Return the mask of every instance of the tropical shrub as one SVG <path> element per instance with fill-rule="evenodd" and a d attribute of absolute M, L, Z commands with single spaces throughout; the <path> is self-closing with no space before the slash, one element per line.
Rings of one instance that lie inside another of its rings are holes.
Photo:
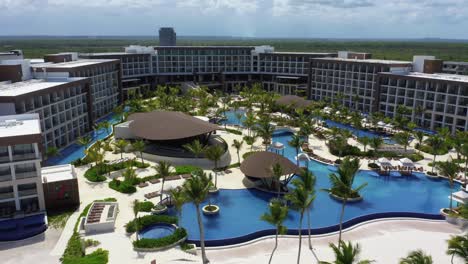
<path fill-rule="evenodd" d="M 176 166 L 175 169 L 175 174 L 177 175 L 186 174 L 190 174 L 194 172 L 196 173 L 199 172 L 203 172 L 203 169 L 197 166 L 187 165 L 183 165 L 179 166 Z"/>
<path fill-rule="evenodd" d="M 168 236 L 156 239 L 147 239 L 145 238 L 137 240 L 133 242 L 133 246 L 136 248 L 159 248 L 171 245 L 181 240 L 187 236 L 187 231 L 183 228 L 177 228 L 174 233 Z"/>
<path fill-rule="evenodd" d="M 138 202 L 137 206 L 139 211 L 145 212 L 149 212 L 153 209 L 154 205 L 155 204 L 150 201 L 145 201 L 141 202 Z"/>
<path fill-rule="evenodd" d="M 115 179 L 113 179 L 113 180 L 109 182 L 109 188 L 110 188 L 122 193 L 133 193 L 137 191 L 135 186 L 134 186 L 130 183 L 126 181 L 122 181 Z"/>

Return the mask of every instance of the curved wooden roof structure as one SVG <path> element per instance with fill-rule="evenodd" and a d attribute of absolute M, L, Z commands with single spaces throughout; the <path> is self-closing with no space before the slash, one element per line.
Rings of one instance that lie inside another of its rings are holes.
<path fill-rule="evenodd" d="M 300 173 L 300 168 L 295 164 L 288 159 L 278 154 L 272 152 L 264 151 L 259 151 L 261 152 L 256 152 L 247 157 L 241 164 L 240 170 L 247 176 L 255 178 L 269 178 L 273 177 L 271 170 L 272 166 L 278 162 L 281 166 L 283 171 L 283 175 L 297 174 Z"/>
<path fill-rule="evenodd" d="M 294 95 L 284 95 L 286 96 L 282 96 L 275 101 L 278 105 L 286 106 L 305 107 L 309 106 L 311 103 L 312 102 L 301 97 Z"/>
<path fill-rule="evenodd" d="M 129 126 L 131 132 L 138 137 L 149 140 L 161 141 L 183 139 L 197 136 L 209 133 L 214 131 L 220 129 L 217 125 L 204 121 L 181 112 L 169 111 L 154 111 L 152 112 L 131 114 L 127 119 L 132 121 Z"/>

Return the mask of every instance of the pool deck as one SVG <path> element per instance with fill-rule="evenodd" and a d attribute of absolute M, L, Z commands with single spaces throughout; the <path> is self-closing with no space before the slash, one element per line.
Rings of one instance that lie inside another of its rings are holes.
<path fill-rule="evenodd" d="M 56 263 L 63 252 L 70 237 L 79 214 L 84 207 L 95 200 L 111 197 L 116 198 L 119 205 L 119 212 L 117 216 L 115 232 L 95 235 L 85 237 L 101 241 L 101 246 L 87 249 L 88 253 L 98 248 L 109 250 L 109 263 L 148 263 L 155 258 L 160 263 L 186 263 L 188 259 L 192 263 L 200 263 L 199 256 L 194 257 L 178 249 L 172 249 L 160 252 L 139 254 L 132 249 L 131 241 L 125 232 L 125 224 L 133 219 L 132 202 L 136 199 L 145 200 L 144 194 L 160 190 L 161 184 L 152 184 L 144 188 L 137 188 L 137 192 L 129 195 L 116 192 L 108 187 L 108 182 L 96 183 L 89 182 L 83 177 L 84 173 L 90 166 L 76 167 L 81 199 L 81 208 L 71 216 L 60 236 L 47 242 L 48 246 L 43 249 L 39 246 L 44 242 L 31 243 L 24 242 L 25 246 L 0 252 L 0 257 L 6 256 L 7 263 L 32 263 L 31 258 L 10 253 L 31 249 L 31 256 L 37 256 L 39 260 L 39 253 L 47 256 L 51 263 Z M 362 257 L 374 259 L 381 263 L 396 263 L 399 258 L 406 255 L 409 250 L 421 248 L 426 251 L 431 253 L 436 263 L 450 263 L 449 258 L 445 256 L 446 242 L 450 235 L 460 234 L 460 230 L 456 227 L 444 222 L 434 222 L 414 219 L 404 221 L 382 220 L 360 225 L 345 232 L 344 238 L 359 242 L 363 249 Z M 237 247 L 222 249 L 210 249 L 207 254 L 212 263 L 266 263 L 272 248 L 274 239 L 270 238 L 265 238 Z M 252 183 L 246 179 L 237 167 L 230 174 L 218 173 L 218 187 L 222 189 L 239 189 L 252 187 Z M 297 238 L 285 238 L 280 240 L 280 246 L 276 255 L 272 263 L 289 263 L 297 256 Z M 336 242 L 337 236 L 332 233 L 325 236 L 314 237 L 313 242 L 316 246 L 319 257 L 330 261 L 332 253 L 328 246 L 328 242 Z M 325 158 L 332 160 L 338 159 L 329 153 L 324 141 L 311 136 L 309 142 L 315 153 Z M 221 131 L 217 134 L 222 136 L 230 147 L 234 139 L 241 140 L 240 136 Z M 316 263 L 307 247 L 303 247 L 303 263 Z M 150 167 L 146 169 L 137 170 L 138 177 L 142 177 L 156 174 L 154 168 Z M 432 161 L 432 155 L 425 155 L 425 160 L 418 162 L 418 166 L 424 166 L 428 170 L 427 163 Z M 106 152 L 105 159 L 110 160 L 119 159 L 121 155 Z M 233 163 L 237 162 L 237 154 L 234 148 L 229 148 Z M 259 138 L 254 145 L 253 150 L 264 150 Z M 244 144 L 239 156 L 250 151 L 250 146 Z M 124 157 L 135 158 L 134 154 L 125 152 Z M 367 162 L 361 161 L 361 169 L 367 169 Z M 121 171 L 112 173 L 112 177 L 121 177 Z M 437 160 L 448 159 L 448 155 L 438 156 Z M 349 142 L 360 147 L 358 143 L 350 138 Z M 152 166 L 157 165 L 153 162 L 144 161 Z M 154 198 L 150 201 L 159 202 L 158 198 Z M 183 183 L 182 179 L 176 183 Z M 305 246 L 308 240 L 304 240 Z"/>

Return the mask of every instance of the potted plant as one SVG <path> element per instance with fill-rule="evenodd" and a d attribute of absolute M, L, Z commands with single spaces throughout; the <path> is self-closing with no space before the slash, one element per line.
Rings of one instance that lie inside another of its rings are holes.
<path fill-rule="evenodd" d="M 202 207 L 202 210 L 205 215 L 214 215 L 219 213 L 220 209 L 220 207 L 216 205 L 210 204 L 209 204 Z"/>
<path fill-rule="evenodd" d="M 155 205 L 153 209 L 153 213 L 158 214 L 163 214 L 163 213 L 167 212 L 168 209 L 166 205 L 164 204 L 158 203 L 160 204 Z"/>

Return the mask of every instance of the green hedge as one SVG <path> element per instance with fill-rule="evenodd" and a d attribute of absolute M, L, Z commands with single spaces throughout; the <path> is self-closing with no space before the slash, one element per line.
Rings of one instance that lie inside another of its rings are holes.
<path fill-rule="evenodd" d="M 133 242 L 133 246 L 137 248 L 159 248 L 171 245 L 179 241 L 188 235 L 184 228 L 177 228 L 174 233 L 168 236 L 156 239 L 147 239 L 145 238 L 137 240 Z"/>
<path fill-rule="evenodd" d="M 138 202 L 138 203 L 137 207 L 139 211 L 145 212 L 149 212 L 153 209 L 154 205 L 151 201 L 146 201 L 142 202 Z"/>
<path fill-rule="evenodd" d="M 165 215 L 147 215 L 131 221 L 129 222 L 125 225 L 127 234 L 128 233 L 133 233 L 135 232 L 153 224 L 159 223 L 176 224 L 178 223 L 177 217 Z M 138 230 L 137 229 L 135 224 L 138 219 Z"/>
<path fill-rule="evenodd" d="M 242 132 L 237 130 L 226 128 L 225 130 L 230 133 L 237 135 L 242 135 Z"/>
<path fill-rule="evenodd" d="M 100 248 L 95 251 L 87 255 L 77 258 L 76 257 L 72 258 L 64 258 L 62 261 L 63 264 L 103 264 L 108 263 L 108 251 Z"/>
<path fill-rule="evenodd" d="M 135 193 L 137 190 L 135 186 L 125 181 L 121 181 L 116 179 L 113 179 L 113 180 L 109 182 L 109 188 L 110 188 L 119 192 L 124 193 Z"/>
<path fill-rule="evenodd" d="M 129 161 L 122 162 L 109 165 L 105 164 L 101 164 L 94 166 L 86 171 L 84 175 L 89 181 L 94 182 L 101 182 L 106 180 L 105 174 L 110 172 L 115 171 L 121 170 L 126 168 L 129 166 L 131 166 L 139 168 L 146 168 L 150 166 L 150 165 L 146 163 L 144 164 L 138 161 L 133 160 L 129 160 Z"/>
<path fill-rule="evenodd" d="M 175 174 L 177 175 L 186 174 L 190 174 L 193 172 L 203 173 L 203 169 L 197 166 L 187 165 L 182 165 L 180 166 L 176 166 L 175 169 Z"/>

